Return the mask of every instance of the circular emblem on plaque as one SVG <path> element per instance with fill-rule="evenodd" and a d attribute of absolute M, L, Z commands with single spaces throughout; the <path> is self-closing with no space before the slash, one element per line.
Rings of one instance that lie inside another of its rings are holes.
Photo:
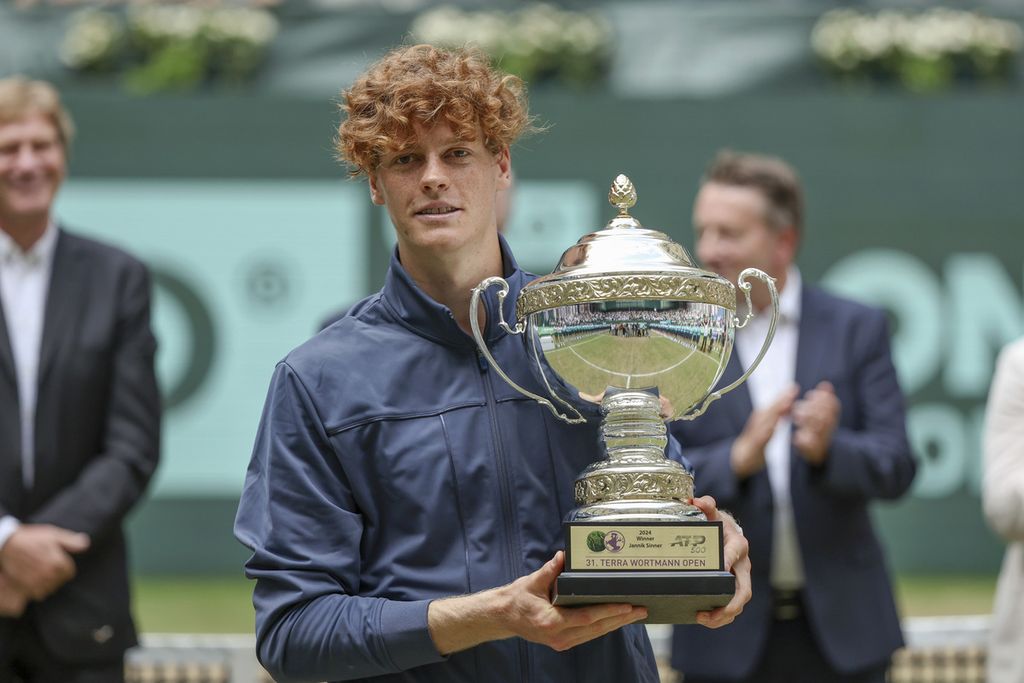
<path fill-rule="evenodd" d="M 619 552 L 625 548 L 625 538 L 620 532 L 613 530 L 604 535 L 604 546 L 609 552 L 614 553 Z"/>

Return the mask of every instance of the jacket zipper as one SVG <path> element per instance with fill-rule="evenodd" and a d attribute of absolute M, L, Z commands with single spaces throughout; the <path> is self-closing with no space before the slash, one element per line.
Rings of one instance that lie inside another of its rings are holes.
<path fill-rule="evenodd" d="M 499 483 L 502 505 L 505 513 L 508 562 L 511 580 L 519 577 L 518 567 L 515 559 L 518 555 L 518 549 L 515 541 L 517 537 L 514 519 L 515 513 L 511 498 L 509 473 L 501 441 L 496 406 L 496 400 L 490 378 L 488 361 L 478 349 L 477 356 L 482 382 L 484 386 L 496 459 L 499 470 Z M 529 653 L 524 639 L 518 638 L 521 680 L 528 681 Z"/>

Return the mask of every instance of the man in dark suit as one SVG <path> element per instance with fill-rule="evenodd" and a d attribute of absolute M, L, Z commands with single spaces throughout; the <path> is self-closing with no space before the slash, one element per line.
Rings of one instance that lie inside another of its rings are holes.
<path fill-rule="evenodd" d="M 104 683 L 124 680 L 123 653 L 137 641 L 130 613 L 123 518 L 140 497 L 158 462 L 160 409 L 154 370 L 155 341 L 150 329 L 150 285 L 145 266 L 117 249 L 67 233 L 54 223 L 50 210 L 64 176 L 72 126 L 55 90 L 46 83 L 14 78 L 0 81 L 0 571 L 0 683 Z"/>
<path fill-rule="evenodd" d="M 776 278 L 780 295 L 780 321 L 769 353 L 744 386 L 720 400 L 696 421 L 672 423 L 672 429 L 694 467 L 698 494 L 710 494 L 740 521 L 748 538 L 753 569 L 753 598 L 733 624 L 714 631 L 687 626 L 675 627 L 672 664 L 684 673 L 686 683 L 729 681 L 883 682 L 892 652 L 904 644 L 882 550 L 869 518 L 868 504 L 874 498 L 895 499 L 908 490 L 916 470 L 906 434 L 904 401 L 890 357 L 887 321 L 884 313 L 831 295 L 803 283 L 794 262 L 801 233 L 803 209 L 800 183 L 790 166 L 775 158 L 723 152 L 711 164 L 695 202 L 696 251 L 704 266 L 736 282 L 741 269 L 754 265 Z M 754 287 L 753 306 L 763 314 L 737 333 L 735 351 L 722 382 L 732 381 L 753 360 L 767 332 L 770 299 L 765 289 Z"/>

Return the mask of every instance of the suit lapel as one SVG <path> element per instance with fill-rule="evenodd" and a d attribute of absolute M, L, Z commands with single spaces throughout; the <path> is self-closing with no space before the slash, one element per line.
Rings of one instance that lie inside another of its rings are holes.
<path fill-rule="evenodd" d="M 801 389 L 801 395 L 812 388 L 827 374 L 823 372 L 825 355 L 832 343 L 825 337 L 831 328 L 827 321 L 832 312 L 823 306 L 816 291 L 803 286 L 797 348 L 796 373 L 795 378 Z"/>
<path fill-rule="evenodd" d="M 50 284 L 46 302 L 38 374 L 38 385 L 42 387 L 59 349 L 68 342 L 77 326 L 78 317 L 81 312 L 85 282 L 84 274 L 79 272 L 81 267 L 78 250 L 62 229 L 58 237 L 52 268 Z"/>
<path fill-rule="evenodd" d="M 0 506 L 6 513 L 17 516 L 21 514 L 22 484 L 21 464 L 20 460 L 21 448 L 20 400 L 9 335 L 4 314 L 0 302 L 0 404 L 6 408 L 0 413 Z"/>
<path fill-rule="evenodd" d="M 753 409 L 749 390 L 745 381 L 744 383 L 718 401 L 723 404 L 721 409 L 727 409 L 730 421 L 740 430 L 744 427 L 749 416 Z M 727 386 L 738 379 L 744 371 L 734 347 L 719 385 L 722 387 Z"/>
<path fill-rule="evenodd" d="M 17 375 L 15 370 L 10 335 L 6 321 L 6 315 L 0 302 L 0 404 L 6 408 L 0 413 L 0 505 L 7 514 L 22 516 L 23 490 L 21 468 L 21 427 Z"/>
<path fill-rule="evenodd" d="M 13 355 L 8 328 L 6 322 L 6 315 L 3 310 L 2 303 L 0 301 L 0 379 L 4 379 L 9 382 L 12 386 L 16 386 L 16 375 L 14 366 Z"/>

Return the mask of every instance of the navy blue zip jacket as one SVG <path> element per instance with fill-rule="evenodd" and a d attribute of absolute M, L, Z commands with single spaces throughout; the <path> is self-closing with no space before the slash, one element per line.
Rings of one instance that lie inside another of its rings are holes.
<path fill-rule="evenodd" d="M 534 571 L 564 546 L 561 521 L 572 506 L 573 478 L 600 454 L 596 418 L 583 425 L 567 425 L 552 417 L 546 408 L 512 390 L 481 358 L 472 339 L 457 326 L 449 310 L 422 293 L 394 256 L 383 290 L 288 355 L 276 368 L 264 409 L 235 524 L 235 535 L 253 551 L 245 572 L 257 581 L 254 593 L 258 658 L 278 681 L 576 681 L 659 681 L 645 627 L 634 624 L 563 653 L 517 638 L 487 643 L 446 657 L 440 656 L 427 631 L 427 610 L 430 600 L 491 589 Z M 485 333 L 494 356 L 516 382 L 544 396 L 530 372 L 522 343 L 497 327 L 494 289 L 486 299 L 488 319 Z M 511 321 L 516 295 L 533 276 L 520 271 L 502 240 L 505 273 L 511 289 L 504 316 Z"/>

